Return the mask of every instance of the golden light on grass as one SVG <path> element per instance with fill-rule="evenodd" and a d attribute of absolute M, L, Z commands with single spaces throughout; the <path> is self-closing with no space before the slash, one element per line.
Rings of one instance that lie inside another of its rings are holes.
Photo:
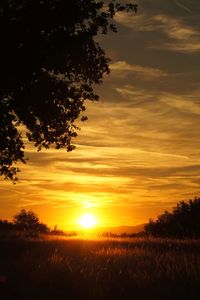
<path fill-rule="evenodd" d="M 97 222 L 96 217 L 92 214 L 83 214 L 78 221 L 79 226 L 84 229 L 88 229 L 92 228 L 91 229 L 95 227 Z"/>

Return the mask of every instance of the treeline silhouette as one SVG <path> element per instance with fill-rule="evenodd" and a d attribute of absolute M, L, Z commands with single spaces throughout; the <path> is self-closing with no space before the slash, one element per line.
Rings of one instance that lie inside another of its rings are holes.
<path fill-rule="evenodd" d="M 173 209 L 171 212 L 166 211 L 162 214 L 154 221 L 150 219 L 148 223 L 144 227 L 144 231 L 142 232 L 128 234 L 128 233 L 117 234 L 110 232 L 105 232 L 100 236 L 110 238 L 129 238 L 149 236 L 155 237 L 168 238 L 200 238 L 200 197 L 196 197 L 188 202 L 183 201 L 179 202 Z M 13 232 L 19 232 L 28 237 L 37 237 L 41 234 L 46 234 L 64 236 L 74 236 L 78 234 L 75 232 L 66 232 L 59 229 L 56 225 L 52 230 L 45 224 L 40 221 L 37 215 L 33 212 L 28 210 L 22 209 L 14 216 L 12 222 L 5 220 L 0 220 L 0 234 L 4 233 Z"/>
<path fill-rule="evenodd" d="M 171 213 L 166 211 L 158 217 L 156 221 L 150 220 L 148 224 L 145 225 L 145 234 L 155 237 L 163 237 L 186 238 L 200 238 L 200 198 L 196 197 L 192 200 L 187 201 L 189 202 L 182 201 L 178 203 Z"/>
<path fill-rule="evenodd" d="M 4 233 L 6 236 L 9 232 L 13 232 L 21 234 L 22 236 L 29 237 L 38 237 L 40 233 L 41 234 L 57 235 L 62 236 L 69 236 L 76 235 L 76 233 L 74 232 L 66 233 L 65 231 L 58 229 L 57 225 L 52 229 L 51 229 L 45 224 L 41 222 L 40 221 L 36 213 L 35 213 L 30 210 L 21 209 L 18 213 L 13 216 L 13 220 L 14 221 L 10 222 L 6 220 L 0 220 L 0 234 Z"/>

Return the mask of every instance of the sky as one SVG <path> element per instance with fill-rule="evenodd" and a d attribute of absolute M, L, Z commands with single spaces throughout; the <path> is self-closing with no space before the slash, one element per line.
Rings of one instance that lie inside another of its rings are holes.
<path fill-rule="evenodd" d="M 165 210 L 171 210 L 177 202 L 199 196 L 200 172 L 200 137 L 199 133 L 200 117 L 200 89 L 199 85 L 200 71 L 200 25 L 199 21 L 200 3 L 195 0 L 140 0 L 137 15 L 123 13 L 118 13 L 116 17 L 118 32 L 101 37 L 99 41 L 112 61 L 110 75 L 105 77 L 103 84 L 96 89 L 101 101 L 86 104 L 88 121 L 81 124 L 79 135 L 74 141 L 77 149 L 69 153 L 52 149 L 37 153 L 32 145 L 26 144 L 27 165 L 20 165 L 19 181 L 15 185 L 8 181 L 0 180 L 0 219 L 11 220 L 13 215 L 22 208 L 32 210 L 37 213 L 41 221 L 52 226 L 57 224 L 60 228 L 72 230 L 76 227 L 77 222 L 84 213 L 91 213 L 95 215 L 99 226 L 108 226 L 135 225 L 147 222 L 151 218 L 155 218 Z"/>

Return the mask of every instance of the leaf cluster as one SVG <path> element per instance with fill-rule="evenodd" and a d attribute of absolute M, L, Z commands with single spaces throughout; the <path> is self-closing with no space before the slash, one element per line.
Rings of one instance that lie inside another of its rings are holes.
<path fill-rule="evenodd" d="M 130 4 L 122 4 L 115 1 L 76 0 L 1 0 L 0 7 L 0 34 L 1 38 L 0 53 L 0 142 L 0 174 L 14 181 L 18 170 L 13 164 L 19 161 L 24 162 L 24 142 L 20 129 L 22 125 L 25 129 L 28 140 L 34 143 L 37 149 L 48 148 L 52 145 L 57 149 L 64 148 L 68 151 L 75 149 L 71 139 L 76 138 L 78 127 L 74 122 L 85 112 L 85 100 L 97 101 L 99 96 L 94 92 L 93 85 L 102 83 L 103 75 L 109 72 L 109 61 L 96 38 L 98 34 L 107 34 L 110 30 L 115 32 L 116 28 L 112 20 L 118 11 L 136 11 L 138 5 Z M 82 121 L 87 119 L 83 114 Z"/>

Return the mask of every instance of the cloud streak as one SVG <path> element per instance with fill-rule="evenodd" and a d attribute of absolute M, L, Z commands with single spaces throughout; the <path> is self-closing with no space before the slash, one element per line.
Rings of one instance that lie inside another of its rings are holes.
<path fill-rule="evenodd" d="M 129 64 L 125 61 L 118 61 L 116 62 L 111 64 L 110 67 L 111 71 L 113 71 L 118 75 L 123 76 L 124 74 L 128 74 L 133 73 L 134 75 L 138 75 L 143 77 L 145 79 L 149 80 L 161 77 L 162 76 L 166 76 L 167 74 L 167 72 L 165 72 L 159 69 L 145 66 Z"/>
<path fill-rule="evenodd" d="M 179 18 L 167 15 L 159 14 L 151 15 L 153 14 L 144 14 L 137 16 L 134 19 L 130 14 L 128 17 L 122 12 L 117 14 L 117 22 L 122 25 L 127 27 L 134 31 L 152 32 L 157 33 L 164 35 L 167 41 L 163 41 L 162 36 L 160 36 L 160 41 L 159 46 L 154 44 L 149 45 L 150 49 L 151 48 L 187 53 L 194 53 L 200 51 L 200 46 L 199 27 L 198 30 L 191 25 L 187 25 L 184 21 Z"/>

